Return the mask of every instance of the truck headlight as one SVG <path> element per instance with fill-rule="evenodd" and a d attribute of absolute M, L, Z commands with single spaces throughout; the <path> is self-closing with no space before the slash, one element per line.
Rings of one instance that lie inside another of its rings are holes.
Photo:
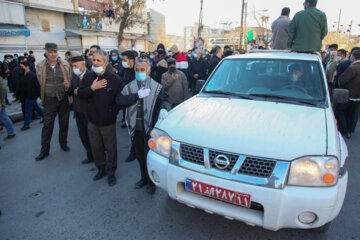
<path fill-rule="evenodd" d="M 148 140 L 148 145 L 150 148 L 150 149 L 159 154 L 167 158 L 171 157 L 170 156 L 171 148 L 172 144 L 172 140 L 168 135 L 167 133 L 158 129 L 153 129 L 153 130 L 150 135 L 151 137 L 149 141 Z"/>
<path fill-rule="evenodd" d="M 337 182 L 339 174 L 339 162 L 337 158 L 333 157 L 304 157 L 299 159 L 292 162 L 291 165 L 288 181 L 288 185 L 321 187 L 335 185 Z"/>

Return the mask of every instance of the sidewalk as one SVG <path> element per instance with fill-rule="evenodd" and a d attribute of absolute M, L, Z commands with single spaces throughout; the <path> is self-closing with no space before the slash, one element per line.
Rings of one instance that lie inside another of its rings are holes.
<path fill-rule="evenodd" d="M 24 120 L 21 108 L 21 104 L 20 101 L 16 101 L 14 102 L 15 98 L 14 100 L 12 96 L 13 95 L 12 93 L 8 93 L 7 96 L 8 99 L 11 104 L 12 105 L 6 105 L 6 111 L 9 117 L 14 123 L 17 122 L 22 121 Z"/>

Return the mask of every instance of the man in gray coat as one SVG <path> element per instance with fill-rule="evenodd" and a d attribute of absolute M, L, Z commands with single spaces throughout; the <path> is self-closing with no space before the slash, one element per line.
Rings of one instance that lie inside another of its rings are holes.
<path fill-rule="evenodd" d="M 282 9 L 282 11 L 281 16 L 276 20 L 272 23 L 272 49 L 276 49 L 281 50 L 286 49 L 288 33 L 288 31 L 290 23 L 289 15 L 290 13 L 290 9 L 286 7 Z"/>

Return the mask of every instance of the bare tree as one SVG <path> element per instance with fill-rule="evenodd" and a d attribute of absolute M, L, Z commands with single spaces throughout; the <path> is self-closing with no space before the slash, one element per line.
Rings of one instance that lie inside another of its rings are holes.
<path fill-rule="evenodd" d="M 257 29 L 256 27 L 257 34 L 259 41 L 263 42 L 265 48 L 268 48 L 270 41 L 271 43 L 270 34 L 270 29 L 268 28 L 269 16 L 261 16 L 259 20 L 256 13 L 254 10 L 254 19 L 256 20 L 258 27 Z"/>
<path fill-rule="evenodd" d="M 109 1 L 101 3 L 97 3 L 98 7 L 96 11 L 94 11 L 92 15 L 97 16 L 104 18 L 106 17 L 112 19 L 115 23 L 119 24 L 118 39 L 118 43 L 119 47 L 122 44 L 124 32 L 127 29 L 129 29 L 135 26 L 140 26 L 148 23 L 147 17 L 144 17 L 143 10 L 145 6 L 146 0 L 111 0 L 109 3 Z"/>

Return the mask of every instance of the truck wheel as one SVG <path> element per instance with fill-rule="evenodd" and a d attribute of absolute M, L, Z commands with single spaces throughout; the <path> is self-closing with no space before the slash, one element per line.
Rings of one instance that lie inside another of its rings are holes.
<path fill-rule="evenodd" d="M 320 233 L 324 233 L 330 230 L 332 226 L 333 222 L 334 221 L 331 221 L 322 226 L 317 228 L 314 228 L 313 230 Z"/>

